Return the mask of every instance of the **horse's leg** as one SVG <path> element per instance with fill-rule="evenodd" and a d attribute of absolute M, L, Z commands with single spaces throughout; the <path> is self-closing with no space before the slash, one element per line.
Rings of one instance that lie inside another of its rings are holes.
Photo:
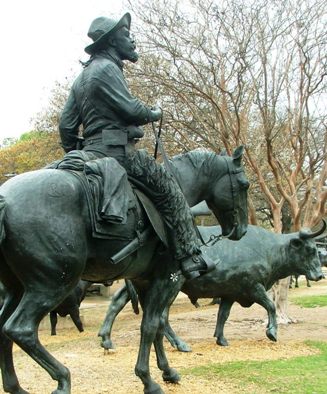
<path fill-rule="evenodd" d="M 159 327 L 154 341 L 154 345 L 156 353 L 157 361 L 157 365 L 159 369 L 163 372 L 162 376 L 164 381 L 172 383 L 176 383 L 180 381 L 180 377 L 177 371 L 169 367 L 169 363 L 164 350 L 163 341 L 165 330 L 165 326 L 168 321 L 168 313 L 169 307 L 167 307 L 164 312 L 160 319 Z"/>
<path fill-rule="evenodd" d="M 169 322 L 169 314 L 167 313 L 165 318 L 164 335 L 173 347 L 178 349 L 179 351 L 184 352 L 190 352 L 192 351 L 191 347 L 178 336 L 172 328 Z"/>
<path fill-rule="evenodd" d="M 124 285 L 114 293 L 110 304 L 106 314 L 105 319 L 99 331 L 98 336 L 102 337 L 101 346 L 106 350 L 113 349 L 115 348 L 111 339 L 111 333 L 113 324 L 115 319 L 121 310 L 123 309 L 130 299 L 127 289 L 126 285 Z"/>
<path fill-rule="evenodd" d="M 14 394 L 28 394 L 28 392 L 22 389 L 19 384 L 14 367 L 12 350 L 13 346 L 13 341 L 4 334 L 2 328 L 5 323 L 13 313 L 19 303 L 21 296 L 8 290 L 7 291 L 5 302 L 0 315 L 0 365 L 4 392 L 8 392 Z M 17 283 L 17 287 L 19 286 Z"/>
<path fill-rule="evenodd" d="M 39 283 L 33 285 L 26 290 L 17 308 L 3 327 L 3 332 L 13 341 L 19 346 L 41 366 L 47 371 L 54 380 L 58 381 L 58 388 L 52 394 L 69 394 L 71 387 L 69 370 L 55 359 L 41 344 L 38 337 L 38 327 L 41 320 L 62 301 L 77 284 L 77 278 L 76 281 L 69 286 L 55 286 L 51 287 L 49 282 L 43 285 Z"/>
<path fill-rule="evenodd" d="M 217 338 L 216 343 L 219 345 L 224 346 L 228 346 L 228 342 L 224 336 L 224 327 L 227 320 L 229 316 L 231 308 L 233 304 L 233 301 L 223 298 L 221 298 L 218 314 L 217 318 L 216 327 L 214 335 Z"/>
<path fill-rule="evenodd" d="M 169 367 L 164 351 L 163 346 L 158 341 L 162 341 L 163 335 L 163 325 L 158 333 L 159 326 L 164 321 L 161 320 L 164 309 L 170 305 L 176 297 L 183 283 L 183 278 L 175 282 L 169 279 L 163 280 L 155 279 L 146 293 L 139 292 L 140 301 L 143 308 L 143 316 L 141 326 L 141 337 L 138 357 L 135 369 L 135 373 L 142 381 L 144 385 L 144 393 L 149 394 L 162 394 L 163 392 L 160 387 L 151 377 L 149 369 L 150 348 L 156 339 L 156 348 L 160 351 L 160 362 L 164 371 L 165 376 L 173 375 L 177 373 Z"/>

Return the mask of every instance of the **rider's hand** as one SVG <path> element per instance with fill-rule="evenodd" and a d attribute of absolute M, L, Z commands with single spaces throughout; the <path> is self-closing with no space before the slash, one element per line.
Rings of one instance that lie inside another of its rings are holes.
<path fill-rule="evenodd" d="M 161 119 L 162 115 L 162 111 L 160 107 L 159 106 L 155 106 L 151 108 L 150 113 L 150 121 L 156 121 L 160 119 Z"/>

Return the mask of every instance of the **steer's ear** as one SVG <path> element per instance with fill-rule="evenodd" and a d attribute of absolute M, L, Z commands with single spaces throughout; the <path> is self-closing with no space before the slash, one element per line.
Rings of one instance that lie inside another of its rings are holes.
<path fill-rule="evenodd" d="M 293 248 L 298 249 L 303 245 L 301 244 L 303 244 L 301 240 L 297 238 L 294 238 L 290 240 L 290 244 Z"/>
<path fill-rule="evenodd" d="M 232 153 L 233 160 L 236 166 L 240 166 L 241 164 L 241 160 L 243 155 L 244 149 L 244 145 L 242 145 L 240 146 L 234 150 L 233 155 Z"/>

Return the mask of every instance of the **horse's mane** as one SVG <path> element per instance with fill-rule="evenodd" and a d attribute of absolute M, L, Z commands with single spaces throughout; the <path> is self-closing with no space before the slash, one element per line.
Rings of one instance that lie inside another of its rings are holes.
<path fill-rule="evenodd" d="M 185 153 L 179 154 L 171 158 L 171 161 L 174 166 L 179 162 L 183 162 L 187 161 L 196 169 L 202 169 L 205 174 L 209 174 L 212 169 L 212 166 L 214 161 L 218 155 L 213 152 L 208 151 L 204 150 L 196 149 Z"/>

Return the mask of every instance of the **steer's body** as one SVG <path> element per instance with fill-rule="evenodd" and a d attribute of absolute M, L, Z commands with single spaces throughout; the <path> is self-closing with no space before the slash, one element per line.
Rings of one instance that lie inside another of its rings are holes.
<path fill-rule="evenodd" d="M 249 226 L 246 235 L 240 240 L 235 242 L 224 239 L 210 246 L 202 246 L 203 253 L 208 255 L 215 260 L 219 258 L 220 262 L 215 270 L 199 278 L 184 283 L 182 290 L 190 299 L 195 304 L 198 298 L 221 298 L 215 334 L 217 338 L 217 343 L 224 346 L 228 344 L 223 333 L 224 326 L 234 302 L 238 302 L 244 307 L 248 307 L 255 303 L 262 305 L 268 312 L 268 323 L 266 333 L 269 339 L 277 340 L 277 326 L 275 305 L 266 293 L 275 282 L 292 274 L 306 275 L 308 279 L 316 281 L 323 277 L 317 248 L 313 237 L 325 230 L 326 224 L 324 228 L 315 234 L 304 232 L 288 234 L 277 234 L 257 226 Z M 106 348 L 113 347 L 110 337 L 111 327 L 115 317 L 130 298 L 126 289 L 121 289 L 113 298 L 104 323 L 99 333 L 103 338 L 102 346 Z M 170 327 L 167 319 L 165 331 L 165 335 L 171 343 L 181 351 L 188 351 L 189 347 L 178 337 Z M 210 227 L 200 226 L 199 229 L 205 241 L 209 240 L 212 234 L 220 233 L 220 228 L 215 226 Z"/>
<path fill-rule="evenodd" d="M 200 278 L 185 283 L 182 289 L 194 303 L 197 298 L 210 298 L 217 297 L 221 298 L 215 335 L 217 339 L 217 343 L 221 345 L 228 345 L 223 333 L 224 325 L 228 317 L 233 303 L 238 302 L 244 307 L 248 307 L 255 303 L 262 305 L 268 312 L 267 336 L 272 340 L 277 340 L 277 328 L 275 306 L 266 293 L 276 281 L 293 274 L 301 274 L 312 280 L 318 280 L 322 278 L 322 272 L 317 248 L 313 239 L 303 232 L 288 234 L 276 234 L 256 226 L 249 226 L 248 232 L 241 240 L 236 243 L 225 240 L 205 249 L 205 253 L 215 258 L 219 257 L 221 262 L 213 272 Z M 199 227 L 205 239 L 209 236 L 213 229 L 206 227 Z"/>

